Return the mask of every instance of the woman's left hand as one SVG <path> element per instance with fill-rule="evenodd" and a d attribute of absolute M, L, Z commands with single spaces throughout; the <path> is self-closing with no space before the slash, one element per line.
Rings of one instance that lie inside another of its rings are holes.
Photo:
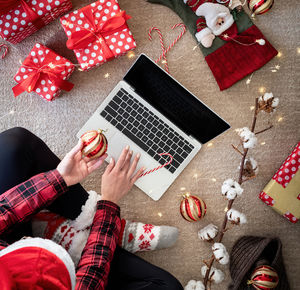
<path fill-rule="evenodd" d="M 96 159 L 91 160 L 87 157 L 83 158 L 81 150 L 83 145 L 81 138 L 77 145 L 68 153 L 66 155 L 57 167 L 58 172 L 59 172 L 68 186 L 70 186 L 81 182 L 90 174 L 101 166 L 108 154 L 105 154 L 101 157 Z"/>

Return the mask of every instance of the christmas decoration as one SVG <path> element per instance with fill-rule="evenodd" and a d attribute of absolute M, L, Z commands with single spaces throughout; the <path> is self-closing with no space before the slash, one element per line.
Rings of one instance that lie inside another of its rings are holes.
<path fill-rule="evenodd" d="M 102 132 L 104 131 L 102 130 L 93 130 L 85 133 L 81 136 L 81 139 L 83 143 L 82 152 L 83 156 L 88 157 L 92 159 L 98 158 L 102 156 L 106 153 L 108 144 L 107 140 L 105 136 Z"/>
<path fill-rule="evenodd" d="M 233 224 L 239 225 L 240 224 L 245 224 L 247 221 L 246 216 L 242 213 L 232 208 L 231 209 L 227 211 L 227 215 L 228 221 L 229 221 Z"/>
<path fill-rule="evenodd" d="M 215 238 L 218 233 L 218 227 L 212 224 L 209 224 L 209 225 L 205 227 L 198 232 L 198 235 L 199 239 L 207 241 L 211 241 Z"/>
<path fill-rule="evenodd" d="M 255 289 L 260 290 L 260 289 L 265 290 L 273 289 L 277 287 L 278 283 L 278 275 L 276 271 L 271 267 L 266 265 L 264 265 L 256 268 L 253 272 L 251 276 L 251 279 L 247 281 L 247 285 L 252 285 Z"/>
<path fill-rule="evenodd" d="M 70 0 L 58 0 L 54 1 L 46 0 L 33 1 L 17 0 L 6 0 L 0 2 L 0 35 L 3 39 L 15 44 L 21 41 L 63 14 L 72 9 L 72 4 Z"/>
<path fill-rule="evenodd" d="M 170 157 L 170 160 L 165 163 L 164 164 L 157 167 L 153 169 L 146 171 L 142 174 L 141 175 L 140 177 L 142 177 L 146 175 L 150 174 L 168 165 L 171 164 L 172 160 L 173 162 L 173 156 L 171 154 L 167 153 L 160 153 L 159 155 L 161 156 L 166 155 Z"/>
<path fill-rule="evenodd" d="M 191 193 L 187 193 L 183 195 L 183 200 L 181 201 L 180 208 L 180 212 L 183 218 L 188 221 L 191 222 L 197 221 L 201 219 L 205 216 L 206 212 L 206 205 L 204 201 L 198 197 L 190 194 Z"/>
<path fill-rule="evenodd" d="M 274 0 L 262 0 L 264 1 L 258 0 L 247 0 L 248 4 L 248 7 L 252 14 L 251 16 L 254 17 L 257 15 L 263 14 L 269 11 L 272 7 L 274 3 Z"/>
<path fill-rule="evenodd" d="M 259 101 L 258 106 L 259 106 L 259 110 L 262 110 L 268 113 L 274 112 L 279 103 L 279 98 L 274 98 L 272 93 L 265 93 L 264 96 L 259 97 Z"/>
<path fill-rule="evenodd" d="M 221 283 L 224 279 L 225 278 L 225 274 L 220 270 L 215 268 L 216 267 L 211 267 L 210 272 L 208 279 L 211 282 L 213 282 L 217 284 Z M 203 265 L 205 266 L 202 266 L 201 271 L 202 276 L 205 277 L 206 273 L 208 269 L 207 265 Z"/>
<path fill-rule="evenodd" d="M 216 260 L 221 264 L 226 265 L 224 264 L 228 264 L 229 260 L 229 255 L 227 251 L 225 246 L 221 243 L 214 243 L 212 247 L 212 250 Z"/>
<path fill-rule="evenodd" d="M 239 184 L 235 181 L 231 179 L 226 179 L 228 180 L 225 180 L 222 186 L 222 190 L 221 191 L 224 196 L 226 196 L 227 199 L 232 200 L 236 198 L 238 196 L 242 195 L 243 191 L 243 190 Z"/>
<path fill-rule="evenodd" d="M 43 98 L 48 101 L 52 101 L 59 95 L 61 90 L 70 91 L 74 85 L 67 80 L 74 70 L 74 65 L 67 59 L 55 53 L 55 52 L 41 44 L 37 43 L 30 52 L 28 56 L 24 61 L 14 78 L 18 84 L 13 89 L 15 97 L 25 91 L 30 92 L 34 91 Z"/>
<path fill-rule="evenodd" d="M 98 66 L 112 59 L 122 55 L 136 47 L 135 41 L 128 27 L 126 21 L 131 17 L 124 12 L 126 11 L 121 11 L 117 0 L 112 0 L 108 1 L 98 1 L 66 15 L 60 19 L 64 30 L 68 37 L 67 46 L 69 49 L 73 49 L 82 70 L 87 70 L 95 66 Z"/>
<path fill-rule="evenodd" d="M 185 285 L 184 290 L 205 290 L 205 288 L 202 282 L 200 281 L 190 280 L 186 286 Z"/>
<path fill-rule="evenodd" d="M 1 58 L 4 59 L 8 52 L 8 46 L 5 44 L 0 44 L 0 54 L 3 48 L 4 51 L 2 55 Z"/>
<path fill-rule="evenodd" d="M 274 57 L 278 54 L 278 53 L 261 32 L 253 23 L 248 15 L 242 10 L 235 8 L 229 12 L 233 16 L 234 22 L 227 30 L 216 36 L 208 30 L 212 30 L 205 26 L 208 23 L 201 23 L 201 19 L 193 12 L 194 7 L 187 5 L 195 3 L 195 7 L 200 3 L 203 8 L 217 4 L 212 1 L 214 0 L 204 1 L 209 3 L 203 4 L 202 0 L 198 1 L 193 0 L 189 1 L 185 4 L 183 1 L 171 0 L 146 0 L 149 2 L 164 5 L 174 10 L 184 22 L 191 33 L 199 43 L 196 35 L 199 31 L 200 42 L 205 33 L 207 33 L 208 37 L 212 42 L 211 46 L 207 48 L 200 43 L 195 48 L 199 46 L 219 86 L 220 90 L 224 90 L 230 87 L 238 81 L 262 67 Z M 207 16 L 210 20 L 214 19 L 213 15 L 218 16 L 218 12 L 212 10 L 212 12 L 207 12 Z M 218 1 L 227 5 L 236 1 Z M 224 24 L 231 18 L 226 12 Z M 219 3 L 222 9 L 227 8 Z M 215 36 L 213 42 L 211 39 Z"/>
<path fill-rule="evenodd" d="M 293 223 L 297 223 L 300 217 L 300 169 L 300 141 L 298 143 L 292 152 L 287 158 L 276 173 L 274 175 L 271 180 L 259 195 L 259 198 L 266 204 L 271 207 L 286 218 Z"/>

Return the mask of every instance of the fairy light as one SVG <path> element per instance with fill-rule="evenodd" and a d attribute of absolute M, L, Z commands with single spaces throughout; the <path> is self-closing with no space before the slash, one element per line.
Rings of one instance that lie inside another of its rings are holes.
<path fill-rule="evenodd" d="M 253 111 L 255 108 L 255 106 L 250 106 L 250 110 Z"/>
<path fill-rule="evenodd" d="M 260 93 L 263 94 L 266 92 L 266 88 L 264 87 L 260 87 L 259 90 Z"/>
<path fill-rule="evenodd" d="M 284 121 L 283 120 L 283 117 L 279 117 L 277 121 L 280 122 Z"/>
<path fill-rule="evenodd" d="M 104 76 L 104 78 L 109 78 L 110 74 L 108 73 L 107 72 Z"/>
<path fill-rule="evenodd" d="M 228 207 L 227 206 L 224 210 L 224 212 L 227 212 L 228 211 Z"/>
<path fill-rule="evenodd" d="M 259 144 L 264 145 L 266 144 L 266 142 L 262 142 Z"/>
<path fill-rule="evenodd" d="M 278 58 L 282 57 L 282 52 L 279 51 L 277 55 Z"/>
<path fill-rule="evenodd" d="M 134 57 L 135 57 L 135 53 L 133 51 L 129 51 L 131 52 L 128 52 L 127 57 L 130 59 Z"/>
<path fill-rule="evenodd" d="M 215 178 L 210 179 L 214 182 L 218 181 L 215 179 L 217 178 Z"/>
<path fill-rule="evenodd" d="M 185 191 L 186 189 L 186 187 L 182 187 L 181 186 L 180 191 Z"/>
<path fill-rule="evenodd" d="M 211 142 L 207 144 L 207 147 L 212 147 L 213 145 L 213 143 Z"/>
<path fill-rule="evenodd" d="M 300 47 L 297 48 L 297 53 L 300 54 Z"/>
<path fill-rule="evenodd" d="M 193 176 L 193 178 L 197 178 L 198 176 L 198 174 L 196 172 Z"/>
<path fill-rule="evenodd" d="M 16 112 L 12 109 L 13 110 L 10 110 L 9 114 L 12 115 Z"/>
<path fill-rule="evenodd" d="M 160 212 L 158 212 L 158 216 L 161 217 L 162 217 L 162 213 Z"/>

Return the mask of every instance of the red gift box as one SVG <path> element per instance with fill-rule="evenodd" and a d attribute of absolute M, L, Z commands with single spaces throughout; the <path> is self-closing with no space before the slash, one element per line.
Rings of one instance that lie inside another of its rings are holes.
<path fill-rule="evenodd" d="M 136 47 L 136 43 L 128 27 L 126 22 L 130 17 L 123 11 L 121 11 L 117 0 L 111 0 L 107 1 L 101 0 L 68 14 L 61 18 L 62 25 L 68 37 L 67 45 L 69 49 L 73 49 L 81 66 L 82 70 L 87 70 L 95 66 L 99 66 L 105 62 L 122 55 Z"/>
<path fill-rule="evenodd" d="M 41 28 L 68 11 L 72 8 L 71 0 L 7 0 L 7 3 L 3 4 L 1 2 L 0 11 L 0 35 L 3 39 L 15 44 L 21 41 Z"/>
<path fill-rule="evenodd" d="M 43 98 L 48 101 L 51 101 L 59 95 L 61 90 L 70 91 L 74 85 L 67 81 L 74 70 L 74 65 L 67 59 L 55 53 L 55 52 L 41 44 L 37 43 L 33 48 L 19 69 L 14 78 L 18 84 L 13 89 L 14 95 L 17 96 L 25 91 L 30 92 L 34 91 Z"/>

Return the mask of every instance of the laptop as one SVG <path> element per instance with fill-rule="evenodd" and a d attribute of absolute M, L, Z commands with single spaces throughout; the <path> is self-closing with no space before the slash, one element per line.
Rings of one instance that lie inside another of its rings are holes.
<path fill-rule="evenodd" d="M 168 163 L 170 156 L 159 154 L 168 153 L 174 158 L 170 164 L 138 179 L 134 184 L 154 200 L 159 200 L 164 193 L 199 151 L 202 145 L 230 128 L 231 126 L 210 109 L 158 65 L 145 55 L 141 54 L 134 63 L 121 81 L 117 84 L 104 101 L 77 134 L 78 139 L 85 131 L 100 129 L 106 130 L 105 135 L 108 141 L 108 156 L 107 161 L 112 157 L 117 160 L 123 148 L 128 144 L 134 153 L 141 153 L 139 168 L 144 166 L 147 171 Z"/>

